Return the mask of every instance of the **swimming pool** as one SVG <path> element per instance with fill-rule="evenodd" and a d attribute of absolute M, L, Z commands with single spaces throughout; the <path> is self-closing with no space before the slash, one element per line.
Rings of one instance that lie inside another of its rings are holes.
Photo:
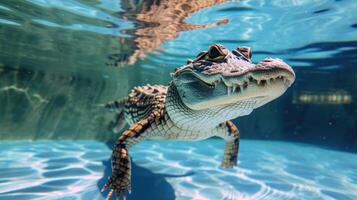
<path fill-rule="evenodd" d="M 190 0 L 153 1 L 133 0 L 100 0 L 94 1 L 72 0 L 1 0 L 0 5 L 0 199 L 105 199 L 100 189 L 110 174 L 111 143 L 117 136 L 111 133 L 109 126 L 114 116 L 102 108 L 106 102 L 126 96 L 134 86 L 150 84 L 168 84 L 172 72 L 212 44 L 221 44 L 231 50 L 241 46 L 250 46 L 253 53 L 252 61 L 256 62 L 266 57 L 279 57 L 294 68 L 296 81 L 283 96 L 246 116 L 233 120 L 241 131 L 242 140 L 239 155 L 239 166 L 233 169 L 223 169 L 219 167 L 223 154 L 223 142 L 216 139 L 198 142 L 167 142 L 145 141 L 130 151 L 133 161 L 132 193 L 128 199 L 339 199 L 357 199 L 357 122 L 356 88 L 357 82 L 357 2 L 353 0 L 282 0 L 201 1 L 197 4 L 186 3 Z M 168 14 L 168 19 L 161 16 L 162 12 Z"/>
<path fill-rule="evenodd" d="M 219 167 L 223 154 L 223 141 L 215 139 L 198 142 L 160 142 L 146 141 L 133 148 L 131 154 L 133 161 L 132 193 L 127 199 L 258 199 L 357 199 L 357 155 L 304 144 L 272 141 L 242 140 L 239 158 L 239 166 L 233 169 L 223 169 Z M 105 199 L 99 191 L 110 172 L 110 159 L 111 151 L 107 144 L 93 141 L 61 142 L 46 141 L 42 142 L 1 142 L 0 179 L 0 199 Z"/>

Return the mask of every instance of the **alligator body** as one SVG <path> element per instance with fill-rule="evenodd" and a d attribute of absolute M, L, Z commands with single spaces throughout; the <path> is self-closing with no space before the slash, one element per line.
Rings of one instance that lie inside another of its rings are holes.
<path fill-rule="evenodd" d="M 126 195 L 126 191 L 130 189 L 131 164 L 128 149 L 135 144 L 145 139 L 172 140 L 200 140 L 215 136 L 225 139 L 225 148 L 221 167 L 230 168 L 237 164 L 240 135 L 238 129 L 230 120 L 241 116 L 250 114 L 253 110 L 269 102 L 283 94 L 295 79 L 295 74 L 291 67 L 279 59 L 267 58 L 256 64 L 251 63 L 251 52 L 249 47 L 239 47 L 232 52 L 220 45 L 211 45 L 208 51 L 203 51 L 193 60 L 188 60 L 187 64 L 176 69 L 168 86 L 159 85 L 135 87 L 128 96 L 120 100 L 109 102 L 106 106 L 109 110 L 117 113 L 114 131 L 119 132 L 127 122 L 131 126 L 121 134 L 114 145 L 112 160 L 112 174 L 102 189 L 111 188 L 107 198 L 108 200 L 114 192 L 117 196 Z"/>

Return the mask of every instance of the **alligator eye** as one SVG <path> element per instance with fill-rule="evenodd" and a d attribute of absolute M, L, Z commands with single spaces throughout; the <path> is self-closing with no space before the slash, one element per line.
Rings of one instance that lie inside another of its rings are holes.
<path fill-rule="evenodd" d="M 222 59 L 227 55 L 227 51 L 223 46 L 219 45 L 215 45 L 217 44 L 211 46 L 208 52 L 209 59 L 213 60 L 217 60 Z"/>
<path fill-rule="evenodd" d="M 245 46 L 241 46 L 237 48 L 237 52 L 238 51 L 242 54 L 248 59 L 250 60 L 252 56 L 252 51 L 251 53 L 250 47 Z"/>
<path fill-rule="evenodd" d="M 208 52 L 210 58 L 214 58 L 213 59 L 217 57 L 221 56 L 220 50 L 218 46 L 214 45 L 212 45 Z"/>

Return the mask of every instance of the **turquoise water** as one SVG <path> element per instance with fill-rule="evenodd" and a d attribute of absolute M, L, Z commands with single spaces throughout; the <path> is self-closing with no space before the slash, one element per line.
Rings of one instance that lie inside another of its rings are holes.
<path fill-rule="evenodd" d="M 154 12 L 158 17 L 161 11 L 154 10 L 159 5 L 165 5 L 166 1 L 156 4 L 154 0 L 144 4 L 140 1 L 125 1 L 103 0 L 93 1 L 71 0 L 62 1 L 58 0 L 49 1 L 37 0 L 2 0 L 0 5 L 0 103 L 5 106 L 0 107 L 0 124 L 0 139 L 85 139 L 105 140 L 114 139 L 107 129 L 108 122 L 112 119 L 112 115 L 105 113 L 100 105 L 114 99 L 123 97 L 135 86 L 147 84 L 167 84 L 170 79 L 169 75 L 176 67 L 181 66 L 214 43 L 220 43 L 231 49 L 244 45 L 251 47 L 254 63 L 265 57 L 276 57 L 281 58 L 295 69 L 297 80 L 284 96 L 256 111 L 249 117 L 240 119 L 241 129 L 251 139 L 279 139 L 322 144 L 348 150 L 357 150 L 355 120 L 357 107 L 354 100 L 356 93 L 357 32 L 356 1 L 317 0 L 312 2 L 307 0 L 268 1 L 260 0 L 227 2 L 199 9 L 195 12 L 182 12 L 184 17 L 171 18 L 176 24 L 171 24 L 159 17 L 148 20 L 140 19 Z M 185 31 L 179 29 L 183 24 L 198 25 L 207 25 L 227 19 L 228 23 L 208 28 L 199 28 Z M 265 118 L 276 119 L 267 123 Z M 176 0 L 177 5 L 185 1 Z M 313 120 L 318 128 L 309 122 Z M 168 31 L 164 27 L 173 27 Z"/>
<path fill-rule="evenodd" d="M 161 16 L 168 1 L 89 0 L 0 0 L 0 199 L 105 199 L 99 190 L 110 173 L 111 142 L 117 137 L 108 128 L 113 115 L 103 110 L 103 103 L 123 97 L 135 86 L 147 84 L 167 84 L 170 80 L 170 73 L 213 43 L 222 44 L 231 49 L 244 45 L 252 48 L 254 63 L 266 57 L 279 57 L 293 67 L 297 77 L 293 86 L 280 98 L 256 110 L 248 116 L 233 120 L 240 129 L 242 137 L 238 168 L 226 170 L 219 167 L 223 152 L 223 142 L 215 139 L 198 142 L 162 142 L 146 141 L 133 148 L 131 154 L 133 161 L 133 189 L 129 199 L 302 199 L 357 199 L 357 106 L 356 102 L 357 76 L 357 2 L 353 0 L 252 0 L 230 1 L 202 7 L 192 12 L 182 10 L 181 15 L 167 20 Z M 175 0 L 175 5 L 183 5 L 185 0 Z M 195 25 L 196 28 L 182 29 L 185 25 Z M 146 19 L 151 14 L 157 18 Z M 218 21 L 226 23 L 214 25 Z"/>
<path fill-rule="evenodd" d="M 131 155 L 133 159 L 132 192 L 128 199 L 224 199 L 228 200 L 241 199 L 349 199 L 357 199 L 357 155 L 335 151 L 303 144 L 282 142 L 242 140 L 239 158 L 239 166 L 233 169 L 223 169 L 219 167 L 223 154 L 223 140 L 210 140 L 199 142 L 144 142 L 132 149 Z M 109 172 L 109 158 L 111 151 L 104 143 L 87 141 L 65 142 L 45 141 L 41 142 L 1 142 L 0 147 L 1 152 L 0 165 L 0 199 L 104 199 L 99 191 Z"/>

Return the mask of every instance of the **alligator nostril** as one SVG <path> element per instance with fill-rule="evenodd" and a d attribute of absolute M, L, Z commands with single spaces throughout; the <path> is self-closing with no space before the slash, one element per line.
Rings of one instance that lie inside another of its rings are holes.
<path fill-rule="evenodd" d="M 252 55 L 252 53 L 250 47 L 245 46 L 241 46 L 237 48 L 237 52 L 238 51 L 242 54 L 249 60 L 251 59 Z"/>

